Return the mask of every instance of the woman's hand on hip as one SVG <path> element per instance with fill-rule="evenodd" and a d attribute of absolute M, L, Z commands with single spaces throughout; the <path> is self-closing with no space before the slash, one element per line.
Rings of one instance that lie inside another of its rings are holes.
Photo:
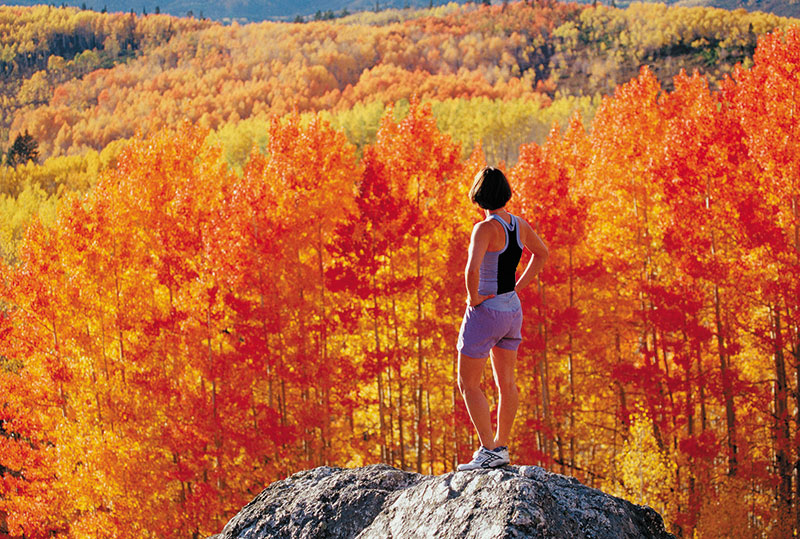
<path fill-rule="evenodd" d="M 474 307 L 480 304 L 484 301 L 491 298 L 495 297 L 493 294 L 487 295 L 478 294 L 474 296 L 468 296 L 467 301 L 467 305 Z"/>

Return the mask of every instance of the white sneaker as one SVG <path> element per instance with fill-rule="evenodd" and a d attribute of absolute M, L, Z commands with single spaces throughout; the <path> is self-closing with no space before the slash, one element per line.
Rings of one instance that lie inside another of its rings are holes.
<path fill-rule="evenodd" d="M 500 456 L 502 460 L 502 464 L 495 464 L 495 466 L 506 465 L 504 464 L 509 464 L 510 460 L 509 459 L 509 454 L 507 446 L 501 446 L 491 450 Z"/>
<path fill-rule="evenodd" d="M 493 468 L 505 465 L 509 463 L 508 451 L 506 447 L 500 447 L 493 450 L 489 450 L 482 446 L 473 454 L 473 460 L 468 463 L 458 465 L 457 470 L 462 471 L 477 469 L 482 469 Z"/>

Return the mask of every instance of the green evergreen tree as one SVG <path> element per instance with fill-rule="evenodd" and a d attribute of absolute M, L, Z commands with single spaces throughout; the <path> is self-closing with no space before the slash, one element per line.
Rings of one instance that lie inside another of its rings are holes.
<path fill-rule="evenodd" d="M 6 165 L 13 167 L 31 161 L 37 162 L 38 158 L 38 143 L 27 131 L 23 134 L 18 134 L 16 138 L 6 154 Z"/>

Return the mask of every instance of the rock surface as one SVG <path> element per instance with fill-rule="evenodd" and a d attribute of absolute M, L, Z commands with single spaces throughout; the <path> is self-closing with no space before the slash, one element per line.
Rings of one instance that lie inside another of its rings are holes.
<path fill-rule="evenodd" d="M 649 507 L 636 505 L 583 485 L 575 479 L 548 472 L 537 466 L 506 466 L 498 469 L 448 473 L 440 476 L 429 476 L 402 471 L 387 465 L 373 465 L 355 469 L 321 467 L 299 473 L 270 485 L 234 517 L 214 539 L 299 538 L 508 538 L 519 537 L 550 538 L 675 538 L 666 532 L 661 516 Z"/>

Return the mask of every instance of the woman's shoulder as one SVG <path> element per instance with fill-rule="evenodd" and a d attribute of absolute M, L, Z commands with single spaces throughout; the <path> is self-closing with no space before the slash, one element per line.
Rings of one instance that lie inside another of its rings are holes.
<path fill-rule="evenodd" d="M 522 217 L 518 215 L 514 215 L 515 218 L 518 224 L 521 241 L 525 242 L 534 232 L 532 226 Z"/>
<path fill-rule="evenodd" d="M 491 225 L 490 220 L 485 220 L 479 221 L 473 224 L 473 234 L 485 233 L 489 230 Z"/>
<path fill-rule="evenodd" d="M 473 227 L 473 236 L 478 237 L 484 237 L 491 240 L 503 232 L 503 226 L 495 219 L 490 217 L 476 223 Z"/>
<path fill-rule="evenodd" d="M 531 227 L 527 221 L 522 217 L 520 215 L 514 214 L 513 215 L 513 216 L 522 228 L 526 228 L 530 229 Z"/>

